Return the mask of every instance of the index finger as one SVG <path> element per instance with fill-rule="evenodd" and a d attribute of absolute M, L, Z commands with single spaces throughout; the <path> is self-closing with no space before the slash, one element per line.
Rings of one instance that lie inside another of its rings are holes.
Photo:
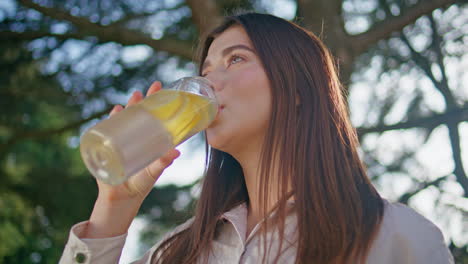
<path fill-rule="evenodd" d="M 111 116 L 123 110 L 124 109 L 122 105 L 115 105 L 109 114 L 109 116 Z"/>
<path fill-rule="evenodd" d="M 155 81 L 155 83 L 154 81 L 148 90 L 146 96 L 148 96 L 155 93 L 160 90 L 162 89 L 162 85 L 161 82 L 157 81 Z"/>

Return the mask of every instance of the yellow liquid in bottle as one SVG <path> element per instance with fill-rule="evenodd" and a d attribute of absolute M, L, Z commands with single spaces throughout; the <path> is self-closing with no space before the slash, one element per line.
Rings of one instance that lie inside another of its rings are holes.
<path fill-rule="evenodd" d="M 182 91 L 172 90 L 162 90 L 145 99 L 141 104 L 142 107 L 157 119 L 161 121 L 166 129 L 171 134 L 174 146 L 179 144 L 190 137 L 204 129 L 212 122 L 216 115 L 218 106 L 215 101 L 206 97 Z"/>
<path fill-rule="evenodd" d="M 143 168 L 175 146 L 209 126 L 215 117 L 218 107 L 216 102 L 206 97 L 186 92 L 174 90 L 161 90 L 135 105 L 128 108 L 112 117 L 97 124 L 82 136 L 80 146 L 83 161 L 94 176 L 110 184 L 119 184 L 123 182 L 129 177 Z"/>

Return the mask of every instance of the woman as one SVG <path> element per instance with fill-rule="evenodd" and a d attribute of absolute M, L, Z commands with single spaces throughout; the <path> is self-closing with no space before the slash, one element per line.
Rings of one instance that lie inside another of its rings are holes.
<path fill-rule="evenodd" d="M 207 159 L 207 171 L 194 217 L 176 229 L 148 252 L 138 263 L 393 263 L 454 263 L 444 242 L 440 230 L 426 219 L 403 205 L 391 204 L 381 198 L 370 182 L 357 153 L 358 141 L 348 118 L 345 101 L 331 56 L 320 40 L 311 33 L 285 20 L 269 15 L 250 13 L 225 18 L 224 23 L 209 34 L 201 46 L 199 74 L 210 80 L 221 106 L 217 117 L 205 132 L 210 152 Z M 179 154 L 175 149 L 120 186 L 108 186 L 98 181 L 99 195 L 90 219 L 73 227 L 61 261 L 68 264 L 78 260 L 88 263 L 117 263 L 125 240 L 125 234 L 141 203 L 161 173 Z M 128 106 L 142 100 L 142 94 L 137 92 L 129 99 Z M 149 88 L 148 95 L 162 88 L 157 81 Z M 112 114 L 122 110 L 117 105 Z"/>

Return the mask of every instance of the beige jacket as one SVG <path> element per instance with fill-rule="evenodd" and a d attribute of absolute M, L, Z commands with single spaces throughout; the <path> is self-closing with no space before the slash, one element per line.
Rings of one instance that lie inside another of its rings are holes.
<path fill-rule="evenodd" d="M 434 224 L 413 210 L 401 204 L 393 204 L 385 201 L 385 212 L 381 228 L 367 258 L 367 264 L 454 264 L 453 258 L 444 242 L 442 233 Z M 208 263 L 219 263 L 228 264 L 232 263 L 253 264 L 260 263 L 263 253 L 263 243 L 259 242 L 262 238 L 258 231 L 260 224 L 254 227 L 250 235 L 246 238 L 247 216 L 247 207 L 243 204 L 223 214 L 223 223 L 219 227 L 219 234 L 213 243 L 213 251 L 208 257 Z M 101 264 L 112 263 L 118 263 L 122 249 L 127 235 L 101 239 L 80 239 L 80 233 L 88 222 L 83 222 L 72 227 L 67 245 L 60 260 L 60 264 L 81 263 L 97 263 Z M 295 216 L 290 216 L 286 219 L 285 236 L 282 248 L 282 252 L 278 263 L 294 263 L 296 251 L 294 244 L 297 235 L 295 231 L 296 225 Z M 271 264 L 279 249 L 278 232 L 273 230 L 267 234 L 267 239 L 272 242 L 271 255 L 269 259 Z M 139 260 L 133 264 L 150 264 L 151 257 L 158 244 L 152 248 Z M 190 220 L 173 230 L 170 235 L 183 229 L 189 224 Z"/>

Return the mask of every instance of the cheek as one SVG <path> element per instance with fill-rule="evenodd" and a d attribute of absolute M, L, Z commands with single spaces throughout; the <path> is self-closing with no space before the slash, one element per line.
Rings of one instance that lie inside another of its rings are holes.
<path fill-rule="evenodd" d="M 253 65 L 250 67 L 245 67 L 241 70 L 233 71 L 225 81 L 224 95 L 227 100 L 227 107 L 221 118 L 220 123 L 207 130 L 207 135 L 209 144 L 216 148 L 223 149 L 226 144 L 236 144 L 233 142 L 245 142 L 250 138 L 254 138 L 265 133 L 268 125 L 271 111 L 271 96 L 270 85 L 265 73 L 262 68 L 257 65 Z"/>
<path fill-rule="evenodd" d="M 235 77 L 232 82 L 235 90 L 232 95 L 233 98 L 238 98 L 240 103 L 243 107 L 244 110 L 252 111 L 253 108 L 254 112 L 249 113 L 254 114 L 258 112 L 270 111 L 271 90 L 268 78 L 267 79 L 266 74 L 261 67 L 255 65 L 251 67 L 247 67 Z"/>
<path fill-rule="evenodd" d="M 229 93 L 233 96 L 248 96 L 267 95 L 270 93 L 269 89 L 269 82 L 265 72 L 261 66 L 257 63 L 253 63 L 243 66 L 239 69 L 234 69 L 230 75 L 229 73 L 228 87 L 229 85 Z"/>
<path fill-rule="evenodd" d="M 234 77 L 231 83 L 233 86 L 229 96 L 235 103 L 235 113 L 242 122 L 247 122 L 243 125 L 254 126 L 259 126 L 264 127 L 269 120 L 271 109 L 271 96 L 270 85 L 265 73 L 261 67 L 246 67 L 239 75 Z"/>

